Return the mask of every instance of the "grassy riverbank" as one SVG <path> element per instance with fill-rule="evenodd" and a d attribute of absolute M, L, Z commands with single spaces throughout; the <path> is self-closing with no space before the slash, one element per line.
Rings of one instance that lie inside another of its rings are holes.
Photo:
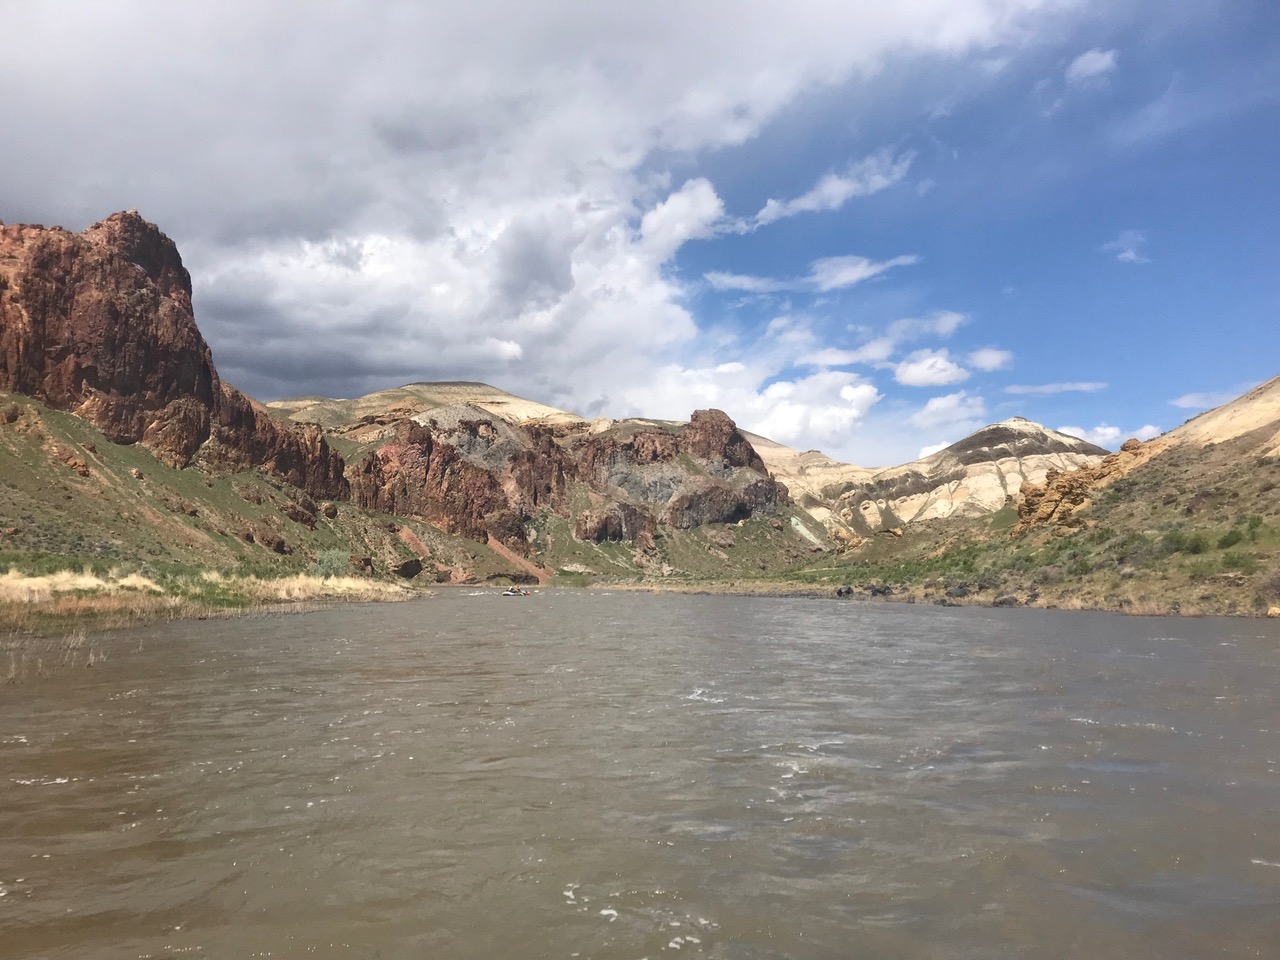
<path fill-rule="evenodd" d="M 99 575 L 88 569 L 77 572 L 65 570 L 33 575 L 12 570 L 0 576 L 0 636 L 12 643 L 27 637 L 56 637 L 87 630 L 96 631 L 159 622 L 217 616 L 235 616 L 343 602 L 394 601 L 421 596 L 423 590 L 404 583 L 358 577 L 298 575 L 277 578 L 237 577 L 207 571 L 153 579 L 135 573 L 125 574 L 113 570 Z"/>
<path fill-rule="evenodd" d="M 228 576 L 210 571 L 154 580 L 138 575 L 97 574 L 87 571 L 26 575 L 12 571 L 0 576 L 0 677 L 12 680 L 25 671 L 74 658 L 81 645 L 72 641 L 98 632 L 160 622 L 298 612 L 342 603 L 410 600 L 446 586 L 355 577 L 301 575 L 273 578 Z M 1015 583 L 989 572 L 963 577 L 934 572 L 909 579 L 910 570 L 835 564 L 800 572 L 791 579 L 599 578 L 555 578 L 551 588 L 750 596 L 835 598 L 837 586 L 851 585 L 850 602 L 880 601 L 919 604 L 1107 611 L 1132 615 L 1169 616 L 1280 616 L 1280 603 L 1260 604 L 1256 586 L 1237 579 L 1181 584 L 1182 589 L 1150 590 L 1150 584 L 1134 583 L 1130 589 L 1091 583 L 1087 577 L 1073 584 Z M 90 658 L 88 648 L 79 656 L 86 666 Z"/>

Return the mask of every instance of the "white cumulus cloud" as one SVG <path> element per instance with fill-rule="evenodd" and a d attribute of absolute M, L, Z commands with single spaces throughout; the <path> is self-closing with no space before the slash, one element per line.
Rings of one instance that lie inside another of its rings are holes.
<path fill-rule="evenodd" d="M 704 239 L 714 234 L 716 225 L 724 217 L 724 206 L 711 183 L 703 177 L 689 181 L 644 215 L 641 221 L 641 235 L 645 244 L 660 261 L 668 260 L 682 244 L 691 239 Z"/>
<path fill-rule="evenodd" d="M 968 364 L 978 370 L 989 372 L 1006 369 L 1013 364 L 1013 355 L 1010 351 L 1001 349 L 988 347 L 979 349 L 969 353 L 966 358 Z"/>
<path fill-rule="evenodd" d="M 931 398 L 924 407 L 912 414 L 910 420 L 915 426 L 927 429 L 942 426 L 971 425 L 975 427 L 980 425 L 986 414 L 985 404 L 981 396 L 968 394 L 965 390 L 947 395 Z"/>
<path fill-rule="evenodd" d="M 969 372 L 951 359 L 948 351 L 923 349 L 913 352 L 895 366 L 894 371 L 895 380 L 903 385 L 920 387 L 945 385 L 960 382 L 969 378 Z"/>

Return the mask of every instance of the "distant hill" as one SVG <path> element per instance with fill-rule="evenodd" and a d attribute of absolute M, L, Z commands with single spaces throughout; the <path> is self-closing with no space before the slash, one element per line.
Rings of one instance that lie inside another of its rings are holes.
<path fill-rule="evenodd" d="M 770 470 L 788 485 L 799 504 L 834 533 L 842 531 L 844 537 L 868 537 L 879 531 L 931 520 L 992 515 L 1013 501 L 1024 482 L 1041 483 L 1050 470 L 1070 470 L 1097 462 L 1109 452 L 1104 449 L 1017 417 L 987 426 L 935 454 L 904 465 L 873 470 L 838 463 L 815 451 L 800 453 L 769 441 L 757 444 Z"/>
<path fill-rule="evenodd" d="M 397 419 L 412 418 L 442 407 L 461 404 L 472 406 L 514 425 L 534 420 L 550 424 L 583 422 L 576 415 L 510 394 L 486 384 L 465 381 L 431 383 L 420 382 L 380 391 L 354 399 L 337 399 L 310 397 L 273 401 L 264 405 L 275 415 L 293 422 L 319 424 L 328 432 L 361 444 L 373 443 L 387 435 L 386 427 Z"/>

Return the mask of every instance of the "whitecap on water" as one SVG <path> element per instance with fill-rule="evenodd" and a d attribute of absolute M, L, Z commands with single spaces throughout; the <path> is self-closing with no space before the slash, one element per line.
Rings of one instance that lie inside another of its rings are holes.
<path fill-rule="evenodd" d="M 697 701 L 711 703 L 724 703 L 726 698 L 720 697 L 709 696 L 710 688 L 704 688 L 700 687 L 695 689 L 692 693 L 683 699 L 693 701 Z"/>

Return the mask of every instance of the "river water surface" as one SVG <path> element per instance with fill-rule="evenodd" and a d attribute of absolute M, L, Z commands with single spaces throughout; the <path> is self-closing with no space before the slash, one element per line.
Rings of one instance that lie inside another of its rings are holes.
<path fill-rule="evenodd" d="M 0 957 L 78 958 L 779 958 L 1280 958 L 1280 622 L 1166 619 L 782 599 L 544 591 L 524 599 L 445 590 L 417 603 L 351 607 L 305 615 L 171 625 L 106 638 L 107 661 L 0 688 Z"/>

